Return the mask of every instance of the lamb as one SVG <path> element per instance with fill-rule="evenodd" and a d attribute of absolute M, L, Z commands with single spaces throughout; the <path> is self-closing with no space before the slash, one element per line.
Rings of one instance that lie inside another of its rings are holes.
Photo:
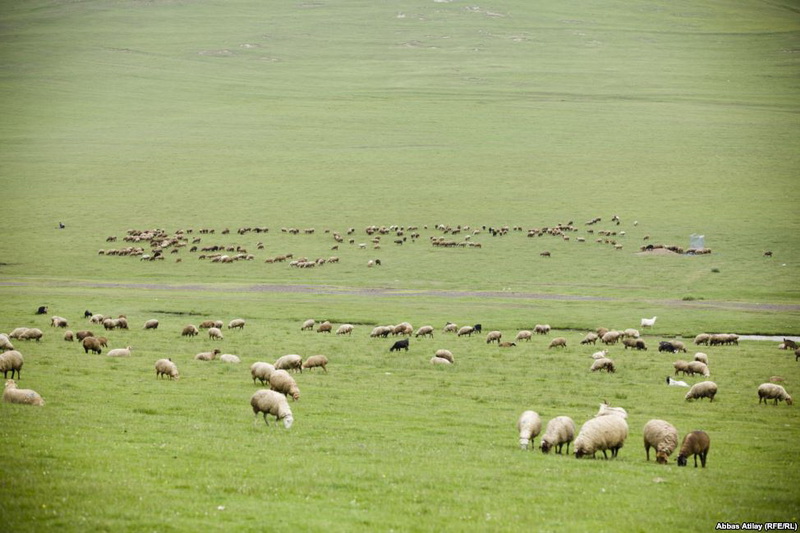
<path fill-rule="evenodd" d="M 319 333 L 331 333 L 332 329 L 332 325 L 329 321 L 325 321 L 318 326 L 316 331 Z"/>
<path fill-rule="evenodd" d="M 440 349 L 435 352 L 435 357 L 447 360 L 450 364 L 454 363 L 454 358 L 452 352 L 446 349 Z"/>
<path fill-rule="evenodd" d="M 99 354 L 103 353 L 102 352 L 102 347 L 99 341 L 96 337 L 87 337 L 82 340 L 82 345 L 87 355 L 90 350 L 94 353 Z"/>
<path fill-rule="evenodd" d="M 708 453 L 710 446 L 710 438 L 706 432 L 702 431 L 692 431 L 685 436 L 682 442 L 677 461 L 678 467 L 683 467 L 687 466 L 687 460 L 689 455 L 693 455 L 695 469 L 697 466 L 697 457 L 700 456 L 702 467 L 705 468 Z"/>
<path fill-rule="evenodd" d="M 176 365 L 172 361 L 171 359 L 158 359 L 155 364 L 155 369 L 157 377 L 161 377 L 166 376 L 171 380 L 176 379 L 174 380 L 179 380 L 179 373 Z"/>
<path fill-rule="evenodd" d="M 40 329 L 36 328 L 29 328 L 20 336 L 20 340 L 35 340 L 39 342 L 43 335 L 43 333 Z"/>
<path fill-rule="evenodd" d="M 463 326 L 458 330 L 457 335 L 459 337 L 466 335 L 470 337 L 473 332 L 474 328 L 471 326 Z"/>
<path fill-rule="evenodd" d="M 214 349 L 213 351 L 207 352 L 202 352 L 195 355 L 194 359 L 202 361 L 209 361 L 213 360 L 221 353 L 219 349 Z"/>
<path fill-rule="evenodd" d="M 499 342 L 503 334 L 499 331 L 490 331 L 487 335 L 486 339 L 486 343 L 488 344 L 492 342 Z"/>
<path fill-rule="evenodd" d="M 551 342 L 548 347 L 548 349 L 551 348 L 557 347 L 566 348 L 566 339 L 563 337 L 555 337 Z"/>
<path fill-rule="evenodd" d="M 74 333 L 70 330 L 66 330 L 63 338 L 65 341 L 72 342 L 74 341 Z M 2 347 L 1 345 L 0 348 Z"/>
<path fill-rule="evenodd" d="M 549 333 L 552 327 L 548 324 L 536 324 L 534 327 L 534 333 L 537 334 L 545 335 Z"/>
<path fill-rule="evenodd" d="M 598 371 L 605 370 L 609 373 L 615 373 L 615 367 L 614 363 L 610 358 L 606 358 L 595 359 L 590 369 L 593 372 Z"/>
<path fill-rule="evenodd" d="M 242 361 L 241 360 L 237 355 L 231 354 L 223 354 L 219 356 L 220 361 L 226 363 L 238 364 Z"/>
<path fill-rule="evenodd" d="M 302 356 L 295 354 L 290 354 L 279 357 L 274 364 L 276 369 L 289 370 L 300 371 L 302 374 Z"/>
<path fill-rule="evenodd" d="M 708 365 L 708 358 L 707 354 L 701 352 L 697 352 L 694 356 L 694 360 L 697 361 L 704 363 L 704 364 Z"/>
<path fill-rule="evenodd" d="M 351 335 L 352 332 L 354 328 L 355 327 L 351 324 L 342 324 L 337 328 L 336 335 L 345 335 L 343 334 Z"/>
<path fill-rule="evenodd" d="M 616 415 L 609 416 L 598 416 L 589 420 L 582 426 L 574 444 L 575 456 L 579 458 L 588 455 L 595 456 L 596 451 L 602 451 L 605 459 L 608 459 L 606 451 L 611 450 L 613 458 L 617 457 L 619 450 L 623 446 L 628 434 L 628 425 L 624 417 Z"/>
<path fill-rule="evenodd" d="M 666 378 L 666 383 L 670 386 L 674 386 L 689 387 L 689 386 L 686 382 L 672 379 L 669 375 Z"/>
<path fill-rule="evenodd" d="M 433 339 L 434 328 L 430 325 L 424 325 L 426 326 L 422 326 L 416 331 L 415 336 L 415 338 L 422 336 L 424 336 L 422 337 L 428 336 Z"/>
<path fill-rule="evenodd" d="M 255 385 L 257 378 L 261 383 L 263 385 L 268 383 L 270 374 L 275 371 L 274 365 L 264 362 L 255 362 L 250 366 L 251 376 Z"/>
<path fill-rule="evenodd" d="M 760 405 L 763 399 L 765 406 L 770 399 L 774 399 L 774 406 L 780 401 L 785 401 L 787 405 L 792 405 L 793 401 L 792 398 L 782 386 L 771 383 L 763 383 L 758 388 L 759 403 Z"/>
<path fill-rule="evenodd" d="M 9 371 L 11 372 L 11 379 L 13 379 L 16 371 L 17 379 L 21 378 L 20 372 L 24 362 L 22 354 L 18 351 L 12 350 L 0 354 L 0 369 L 3 373 L 6 379 Z"/>
<path fill-rule="evenodd" d="M 538 413 L 531 410 L 525 410 L 520 416 L 517 423 L 517 429 L 519 433 L 519 440 L 520 448 L 524 450 L 528 449 L 531 442 L 540 432 L 542 424 Z"/>
<path fill-rule="evenodd" d="M 151 320 L 147 320 L 144 324 L 143 329 L 157 329 L 159 325 L 159 321 L 156 319 L 149 319 Z"/>
<path fill-rule="evenodd" d="M 113 349 L 106 353 L 108 357 L 127 357 L 131 355 L 132 348 L 130 346 L 123 348 Z"/>
<path fill-rule="evenodd" d="M 690 375 L 696 374 L 700 374 L 706 377 L 710 377 L 710 372 L 708 367 L 706 364 L 699 361 L 692 361 L 687 364 Z"/>
<path fill-rule="evenodd" d="M 685 396 L 685 400 L 700 399 L 707 397 L 712 402 L 717 392 L 718 388 L 714 382 L 710 381 L 703 381 L 692 386 Z"/>
<path fill-rule="evenodd" d="M 44 400 L 38 393 L 30 389 L 19 389 L 13 379 L 6 380 L 3 396 L 3 401 L 9 403 L 23 404 L 37 406 L 44 406 Z"/>
<path fill-rule="evenodd" d="M 234 319 L 230 321 L 228 325 L 228 329 L 237 329 L 242 330 L 244 327 L 246 323 L 244 319 L 238 318 L 240 319 Z"/>
<path fill-rule="evenodd" d="M 192 337 L 198 335 L 199 331 L 197 327 L 191 324 L 189 324 L 184 327 L 181 334 L 183 336 L 188 336 Z"/>
<path fill-rule="evenodd" d="M 208 329 L 208 335 L 210 339 L 215 340 L 220 340 L 224 339 L 224 337 L 222 333 L 220 328 L 214 327 Z"/>
<path fill-rule="evenodd" d="M 528 330 L 522 330 L 520 331 L 519 331 L 515 338 L 515 341 L 520 341 L 524 340 L 530 342 L 530 341 L 532 337 L 532 332 Z"/>
<path fill-rule="evenodd" d="M 276 369 L 269 377 L 270 388 L 287 396 L 291 395 L 296 402 L 300 398 L 300 392 L 295 381 L 286 370 Z"/>
<path fill-rule="evenodd" d="M 656 455 L 656 462 L 659 464 L 667 464 L 668 458 L 677 447 L 678 435 L 677 429 L 666 421 L 657 419 L 652 419 L 645 424 L 643 431 L 643 438 L 647 461 L 649 461 L 649 452 L 651 447 L 655 449 Z"/>
<path fill-rule="evenodd" d="M 313 355 L 309 357 L 302 363 L 301 368 L 309 369 L 319 367 L 321 367 L 326 374 L 327 372 L 328 357 L 322 355 Z"/>
<path fill-rule="evenodd" d="M 276 422 L 282 420 L 285 428 L 290 429 L 294 420 L 292 413 L 285 396 L 275 391 L 271 390 L 262 389 L 255 392 L 251 398 L 250 403 L 257 421 L 258 414 L 263 412 L 264 422 L 268 425 L 267 415 L 270 414 L 276 417 Z"/>
<path fill-rule="evenodd" d="M 567 447 L 566 453 L 569 454 L 569 444 L 573 441 L 575 434 L 575 423 L 569 416 L 559 416 L 549 421 L 540 442 L 540 448 L 543 453 L 549 453 L 550 449 L 555 447 L 556 453 L 561 454 L 565 443 Z"/>
<path fill-rule="evenodd" d="M 307 330 L 311 330 L 315 327 L 314 326 L 316 323 L 314 319 L 306 319 L 301 326 L 301 331 Z"/>
<path fill-rule="evenodd" d="M 89 330 L 82 330 L 77 332 L 76 332 L 75 336 L 78 341 L 82 341 L 84 338 L 89 337 L 93 337 L 95 336 L 93 332 Z"/>
<path fill-rule="evenodd" d="M 645 327 L 650 328 L 654 327 L 657 317 L 655 316 L 650 319 L 644 318 L 641 319 L 640 327 L 645 328 Z"/>
<path fill-rule="evenodd" d="M 599 338 L 597 334 L 592 332 L 590 332 L 586 334 L 586 336 L 580 342 L 580 344 L 584 345 L 585 344 L 592 344 L 594 345 L 598 339 Z"/>

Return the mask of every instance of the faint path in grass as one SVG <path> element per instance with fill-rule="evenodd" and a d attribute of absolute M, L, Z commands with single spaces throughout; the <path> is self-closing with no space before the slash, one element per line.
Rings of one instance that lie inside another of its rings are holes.
<path fill-rule="evenodd" d="M 246 292 L 316 294 L 376 297 L 399 297 L 462 298 L 592 302 L 620 302 L 631 301 L 624 298 L 541 293 L 502 291 L 476 291 L 378 288 L 333 286 L 329 285 L 285 284 L 219 285 L 207 284 L 190 284 L 184 285 L 149 283 L 121 283 L 78 281 L 52 281 L 44 282 L 22 281 L 0 281 L 0 286 L 31 286 L 84 287 L 110 289 L 133 289 L 196 292 Z M 784 312 L 800 312 L 800 304 L 783 304 L 698 300 L 690 300 L 648 299 L 640 301 L 687 308 L 706 309 L 718 309 Z"/>

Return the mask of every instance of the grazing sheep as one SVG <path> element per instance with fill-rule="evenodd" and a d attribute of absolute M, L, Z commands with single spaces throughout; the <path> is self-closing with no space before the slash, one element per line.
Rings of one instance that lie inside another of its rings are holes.
<path fill-rule="evenodd" d="M 205 320 L 199 324 L 199 329 L 208 329 L 212 327 L 216 327 L 216 322 L 212 320 Z"/>
<path fill-rule="evenodd" d="M 601 338 L 601 343 L 608 345 L 615 344 L 619 341 L 622 336 L 621 332 L 614 330 L 612 330 L 605 333 Z"/>
<path fill-rule="evenodd" d="M 763 383 L 758 388 L 759 403 L 760 405 L 763 399 L 765 405 L 767 404 L 768 400 L 773 399 L 776 406 L 779 401 L 785 401 L 787 405 L 792 405 L 793 401 L 792 398 L 782 386 L 771 383 Z"/>
<path fill-rule="evenodd" d="M 551 348 L 558 347 L 565 348 L 567 347 L 566 343 L 566 339 L 563 337 L 555 337 L 551 342 L 548 347 L 548 349 Z"/>
<path fill-rule="evenodd" d="M 6 380 L 3 396 L 3 402 L 10 403 L 23 404 L 37 406 L 44 406 L 44 399 L 36 392 L 30 389 L 19 389 L 13 379 Z"/>
<path fill-rule="evenodd" d="M 447 365 L 452 365 L 452 363 L 448 360 L 440 357 L 434 356 L 430 359 L 430 364 Z"/>
<path fill-rule="evenodd" d="M 573 441 L 575 434 L 575 423 L 569 416 L 558 416 L 549 421 L 540 442 L 540 448 L 543 453 L 548 453 L 554 446 L 556 449 L 556 453 L 561 454 L 565 443 L 567 447 L 566 453 L 569 454 L 569 444 Z"/>
<path fill-rule="evenodd" d="M 21 336 L 29 329 L 25 327 L 19 327 L 17 328 L 16 328 L 8 334 L 8 337 L 12 339 L 21 339 Z"/>
<path fill-rule="evenodd" d="M 302 373 L 302 356 L 295 354 L 287 354 L 277 359 L 274 365 L 276 369 L 289 370 L 298 371 Z"/>
<path fill-rule="evenodd" d="M 277 369 L 272 372 L 269 378 L 270 388 L 278 392 L 287 396 L 291 395 L 296 402 L 300 396 L 300 391 L 295 380 L 291 377 L 287 371 L 281 369 Z"/>
<path fill-rule="evenodd" d="M 717 392 L 718 388 L 714 382 L 710 381 L 703 381 L 692 386 L 685 396 L 685 400 L 709 398 L 712 403 Z"/>
<path fill-rule="evenodd" d="M 314 327 L 316 323 L 314 319 L 309 319 L 305 321 L 304 321 L 301 327 L 301 331 L 308 330 L 312 330 Z"/>
<path fill-rule="evenodd" d="M 94 353 L 99 354 L 103 353 L 102 352 L 102 346 L 99 340 L 95 337 L 87 337 L 82 340 L 82 345 L 87 355 L 90 350 Z"/>
<path fill-rule="evenodd" d="M 81 330 L 76 333 L 75 336 L 78 341 L 82 341 L 84 338 L 89 337 L 93 337 L 95 336 L 93 332 L 88 330 Z"/>
<path fill-rule="evenodd" d="M 270 374 L 275 371 L 274 365 L 264 362 L 254 362 L 250 367 L 251 375 L 253 380 L 254 386 L 257 378 L 261 383 L 263 385 L 268 383 Z"/>
<path fill-rule="evenodd" d="M 641 336 L 640 335 L 639 331 L 633 328 L 627 328 L 622 332 L 624 337 L 629 338 L 638 338 Z"/>
<path fill-rule="evenodd" d="M 392 335 L 405 335 L 410 336 L 413 332 L 413 328 L 411 324 L 407 322 L 403 322 L 393 327 Z"/>
<path fill-rule="evenodd" d="M 199 331 L 197 327 L 191 324 L 190 325 L 186 325 L 183 329 L 181 335 L 184 336 L 188 336 L 192 337 L 198 335 Z"/>
<path fill-rule="evenodd" d="M 525 410 L 520 416 L 517 423 L 517 429 L 519 433 L 519 444 L 521 449 L 526 450 L 536 436 L 540 433 L 542 424 L 538 413 L 531 410 Z"/>
<path fill-rule="evenodd" d="M 404 348 L 407 352 L 409 348 L 409 339 L 405 339 L 399 340 L 394 343 L 390 348 L 389 352 L 399 351 Z"/>
<path fill-rule="evenodd" d="M 705 377 L 710 377 L 710 371 L 707 365 L 699 361 L 692 361 L 687 364 L 689 375 L 700 374 Z"/>
<path fill-rule="evenodd" d="M 67 330 L 64 334 L 64 338 L 63 336 L 64 341 L 73 342 L 74 340 L 74 334 L 71 330 Z M 0 346 L 1 349 L 3 347 L 1 346 Z"/>
<path fill-rule="evenodd" d="M 273 390 L 262 389 L 255 392 L 251 398 L 250 403 L 257 421 L 258 414 L 263 412 L 264 422 L 268 425 L 267 415 L 270 414 L 276 417 L 276 422 L 282 420 L 285 428 L 288 429 L 293 425 L 294 418 L 285 396 Z"/>
<path fill-rule="evenodd" d="M 159 325 L 159 321 L 156 319 L 150 319 L 145 322 L 143 329 L 157 329 Z"/>
<path fill-rule="evenodd" d="M 475 324 L 473 327 L 473 332 L 477 333 L 481 333 L 482 331 L 482 324 Z"/>
<path fill-rule="evenodd" d="M 595 331 L 598 336 L 601 340 L 603 336 L 610 331 L 612 331 L 607 328 L 603 327 L 598 327 Z"/>
<path fill-rule="evenodd" d="M 615 373 L 615 367 L 614 363 L 611 359 L 605 358 L 596 359 L 591 366 L 590 370 L 593 372 L 598 371 L 605 370 L 609 373 Z"/>
<path fill-rule="evenodd" d="M 435 357 L 446 359 L 450 364 L 454 363 L 454 358 L 452 352 L 446 349 L 440 349 L 435 352 Z"/>
<path fill-rule="evenodd" d="M 505 341 L 498 344 L 498 346 L 502 348 L 516 347 L 516 343 L 512 342 Z"/>
<path fill-rule="evenodd" d="M 9 371 L 11 372 L 11 379 L 13 379 L 16 371 L 17 380 L 22 376 L 20 375 L 21 369 L 24 363 L 23 356 L 19 351 L 13 350 L 0 354 L 0 371 L 2 371 L 5 379 Z"/>
<path fill-rule="evenodd" d="M 103 320 L 102 324 L 105 330 L 112 330 L 116 328 L 119 324 L 119 323 L 118 319 L 107 318 Z"/>
<path fill-rule="evenodd" d="M 645 328 L 645 327 L 650 328 L 654 327 L 657 317 L 655 316 L 650 319 L 644 318 L 641 319 L 640 327 Z"/>
<path fill-rule="evenodd" d="M 64 318 L 59 316 L 55 316 L 51 317 L 51 327 L 59 327 L 64 328 L 68 327 L 68 323 L 67 319 Z"/>
<path fill-rule="evenodd" d="M 422 337 L 428 336 L 431 338 L 433 338 L 434 329 L 433 326 L 427 325 L 423 326 L 422 326 L 416 331 L 415 336 L 415 338 L 422 336 L 424 336 Z"/>
<path fill-rule="evenodd" d="M 90 317 L 90 322 L 96 324 L 102 324 L 105 318 L 105 316 L 101 314 L 95 314 Z"/>
<path fill-rule="evenodd" d="M 490 331 L 487 335 L 486 339 L 486 343 L 488 344 L 492 342 L 499 342 L 503 334 L 499 331 Z"/>
<path fill-rule="evenodd" d="M 696 336 L 694 340 L 694 344 L 699 345 L 708 345 L 710 340 L 710 335 L 706 333 L 701 333 Z"/>
<path fill-rule="evenodd" d="M 113 349 L 107 352 L 107 357 L 127 357 L 131 355 L 132 348 L 130 346 L 123 348 Z"/>
<path fill-rule="evenodd" d="M 680 351 L 686 353 L 687 351 L 683 342 L 676 340 L 672 340 L 671 343 L 676 353 Z"/>
<path fill-rule="evenodd" d="M 327 373 L 327 369 L 328 359 L 325 355 L 312 355 L 305 360 L 302 364 L 302 368 L 309 369 L 313 368 L 320 367 Z"/>
<path fill-rule="evenodd" d="M 623 446 L 628 434 L 628 424 L 623 416 L 602 416 L 593 418 L 584 423 L 574 443 L 574 452 L 577 459 L 587 455 L 594 457 L 597 451 L 602 451 L 605 459 L 608 459 L 606 451 L 611 450 L 613 458 L 617 457 L 619 450 Z"/>
<path fill-rule="evenodd" d="M 213 340 L 220 340 L 224 339 L 221 329 L 216 327 L 212 327 L 212 328 L 207 329 L 209 338 Z"/>
<path fill-rule="evenodd" d="M 552 327 L 548 324 L 536 324 L 534 327 L 533 332 L 536 334 L 546 335 L 550 332 L 551 328 Z"/>
<path fill-rule="evenodd" d="M 666 378 L 666 383 L 670 386 L 674 386 L 689 387 L 689 386 L 686 382 L 672 379 L 669 375 Z"/>
<path fill-rule="evenodd" d="M 214 349 L 213 351 L 207 352 L 202 352 L 195 355 L 194 359 L 202 361 L 209 361 L 213 360 L 221 353 L 219 349 Z"/>
<path fill-rule="evenodd" d="M 176 379 L 174 380 L 179 380 L 179 374 L 177 366 L 173 363 L 171 359 L 158 359 L 155 364 L 155 369 L 157 377 L 161 377 L 166 376 L 171 380 Z"/>
<path fill-rule="evenodd" d="M 120 328 L 121 329 L 129 329 L 127 319 L 125 316 L 121 315 L 116 319 L 116 327 Z"/>
<path fill-rule="evenodd" d="M 319 333 L 331 333 L 332 329 L 332 325 L 329 321 L 325 321 L 318 326 L 316 331 Z"/>
<path fill-rule="evenodd" d="M 676 428 L 664 420 L 652 419 L 645 424 L 643 431 L 643 438 L 647 461 L 649 461 L 649 451 L 651 447 L 655 449 L 656 453 L 656 462 L 659 464 L 667 464 L 669 457 L 677 446 L 678 438 L 678 433 Z"/>
<path fill-rule="evenodd" d="M 343 334 L 351 335 L 352 332 L 354 328 L 355 327 L 351 324 L 342 324 L 337 328 L 336 335 L 345 335 Z"/>
<path fill-rule="evenodd" d="M 671 342 L 665 341 L 660 341 L 658 351 L 661 352 L 667 352 L 674 353 L 677 351 L 675 347 Z"/>
<path fill-rule="evenodd" d="M 707 365 L 708 365 L 708 358 L 707 354 L 700 352 L 699 352 L 694 355 L 694 360 L 697 361 L 701 362 Z"/>
<path fill-rule="evenodd" d="M 454 323 L 448 322 L 443 329 L 443 333 L 447 333 L 449 332 L 453 333 L 458 331 L 458 326 Z"/>
<path fill-rule="evenodd" d="M 586 334 L 586 335 L 580 342 L 580 344 L 584 345 L 585 344 L 590 344 L 594 345 L 598 339 L 599 338 L 597 334 L 592 332 L 590 332 Z"/>
<path fill-rule="evenodd" d="M 227 363 L 238 364 L 242 361 L 241 360 L 237 355 L 231 354 L 223 354 L 219 356 L 219 360 L 222 362 Z"/>
<path fill-rule="evenodd" d="M 108 348 L 108 340 L 107 338 L 102 336 L 95 337 L 100 345 L 100 346 Z"/>
<path fill-rule="evenodd" d="M 244 327 L 246 323 L 244 319 L 238 318 L 240 319 L 234 319 L 230 321 L 228 325 L 228 329 L 237 329 L 242 330 Z"/>
<path fill-rule="evenodd" d="M 738 345 L 739 336 L 735 334 L 714 334 L 710 336 L 709 343 L 710 346 L 721 345 L 726 345 L 731 344 Z"/>
<path fill-rule="evenodd" d="M 40 329 L 36 328 L 29 328 L 20 336 L 20 340 L 36 340 L 38 343 L 41 339 L 44 333 Z"/>
<path fill-rule="evenodd" d="M 645 341 L 643 339 L 635 338 L 623 338 L 622 342 L 626 350 L 629 348 L 646 351 L 647 349 Z"/>
<path fill-rule="evenodd" d="M 599 407 L 599 409 L 595 416 L 596 417 L 607 416 L 611 415 L 616 416 L 620 416 L 623 418 L 627 418 L 627 412 L 624 408 L 620 407 L 613 407 L 608 404 L 605 400 Z"/>
<path fill-rule="evenodd" d="M 395 326 L 376 326 L 370 334 L 371 338 L 383 337 L 384 338 L 388 336 L 393 330 Z"/>
<path fill-rule="evenodd" d="M 528 330 L 522 330 L 520 331 L 519 331 L 515 338 L 515 341 L 520 341 L 524 340 L 530 342 L 530 341 L 532 337 L 532 332 Z"/>
<path fill-rule="evenodd" d="M 0 350 L 14 350 L 14 347 L 9 338 L 6 334 L 0 334 Z"/>
<path fill-rule="evenodd" d="M 675 373 L 676 377 L 681 371 L 685 375 L 690 375 L 691 373 L 689 367 L 689 363 L 683 360 L 679 360 L 672 363 L 675 369 Z"/>
<path fill-rule="evenodd" d="M 677 461 L 678 467 L 683 467 L 687 466 L 687 460 L 689 455 L 693 455 L 695 469 L 697 466 L 697 457 L 700 456 L 702 467 L 705 469 L 708 452 L 710 447 L 710 438 L 706 432 L 702 431 L 692 431 L 685 436 L 681 445 Z"/>
<path fill-rule="evenodd" d="M 793 340 L 784 338 L 783 343 L 786 348 L 786 349 L 790 349 L 795 350 L 799 348 L 798 344 L 794 341 Z"/>
<path fill-rule="evenodd" d="M 464 335 L 471 336 L 474 330 L 475 329 L 471 326 L 462 326 L 458 331 L 456 335 L 460 337 Z"/>

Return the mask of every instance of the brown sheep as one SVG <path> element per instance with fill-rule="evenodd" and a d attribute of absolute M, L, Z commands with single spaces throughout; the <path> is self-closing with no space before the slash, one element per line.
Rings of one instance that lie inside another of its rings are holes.
<path fill-rule="evenodd" d="M 197 327 L 191 324 L 189 324 L 183 328 L 181 335 L 183 336 L 187 336 L 192 337 L 198 335 L 199 332 Z"/>
<path fill-rule="evenodd" d="M 555 337 L 551 342 L 548 347 L 548 349 L 551 348 L 558 347 L 565 348 L 567 347 L 566 340 L 565 338 L 561 337 Z"/>
<path fill-rule="evenodd" d="M 97 338 L 93 337 L 87 337 L 82 340 L 82 345 L 87 355 L 91 351 L 97 354 L 102 354 L 102 347 L 100 343 Z"/>
<path fill-rule="evenodd" d="M 687 466 L 687 460 L 689 455 L 693 455 L 695 469 L 697 466 L 697 457 L 700 456 L 702 467 L 705 468 L 708 453 L 710 446 L 710 438 L 706 432 L 702 431 L 693 431 L 687 434 L 683 440 L 677 461 L 678 467 L 683 467 Z"/>

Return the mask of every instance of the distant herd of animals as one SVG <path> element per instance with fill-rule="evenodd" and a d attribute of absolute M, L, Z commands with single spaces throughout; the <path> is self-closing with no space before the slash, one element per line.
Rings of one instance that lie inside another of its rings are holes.
<path fill-rule="evenodd" d="M 547 454 L 552 448 L 559 454 L 574 441 L 575 457 L 593 456 L 600 450 L 605 458 L 616 457 L 628 437 L 627 411 L 604 403 L 595 417 L 585 422 L 577 433 L 574 421 L 568 416 L 557 416 L 549 421 L 540 440 L 540 450 Z M 256 417 L 262 415 L 267 426 L 269 414 L 289 429 L 295 420 L 286 398 L 300 399 L 300 388 L 291 373 L 320 367 L 327 374 L 328 357 L 317 354 L 306 358 L 296 354 L 286 354 L 273 363 L 256 361 L 250 367 L 253 383 L 269 384 L 270 389 L 261 389 L 252 395 L 250 404 Z M 34 390 L 18 388 L 15 379 L 20 380 L 24 358 L 10 341 L 40 341 L 44 334 L 41 329 L 20 327 L 0 336 L 0 368 L 6 380 L 3 402 L 43 406 L 45 401 Z M 669 457 L 678 447 L 678 432 L 672 424 L 660 419 L 652 419 L 643 428 L 643 439 L 647 460 L 652 447 L 658 463 L 666 464 Z M 393 325 L 375 326 L 370 333 L 371 338 L 403 337 L 392 343 L 389 351 L 409 350 L 411 337 L 434 337 L 435 327 L 426 324 L 415 330 L 408 321 Z M 620 342 L 626 349 L 647 350 L 638 330 L 631 328 L 621 331 L 598 328 L 584 336 L 580 345 L 597 344 L 614 345 Z M 69 331 L 69 320 L 59 316 L 51 316 L 50 327 L 64 329 L 63 340 L 80 342 L 85 353 L 101 354 L 108 345 L 108 339 L 89 330 Z M 677 460 L 678 466 L 685 466 L 690 456 L 705 468 L 710 445 L 710 437 L 705 431 L 691 431 L 682 440 Z M 526 410 L 518 417 L 519 446 L 526 450 L 541 432 L 542 420 L 535 411 Z M 667 375 L 667 386 L 689 387 L 685 400 L 708 398 L 712 403 L 719 389 L 714 381 L 701 381 L 692 386 Z M 673 362 L 674 374 L 710 376 L 707 354 L 697 352 L 691 362 L 681 360 Z M 791 406 L 793 399 L 782 386 L 774 382 L 782 379 L 776 376 L 768 383 L 762 383 L 757 388 L 759 403 L 784 401 Z M 198 325 L 188 324 L 181 329 L 181 336 L 194 337 L 204 328 L 210 341 L 224 340 L 221 320 L 205 320 Z M 127 316 L 108 317 L 86 310 L 83 319 L 107 331 L 128 328 Z M 738 336 L 734 334 L 701 334 L 694 338 L 695 345 L 738 345 Z M 608 348 L 592 354 L 591 371 L 616 372 L 616 364 L 608 357 Z M 181 376 L 173 360 L 161 358 L 154 363 L 156 377 L 177 380 Z M 484 332 L 482 324 L 460 327 L 450 321 L 442 328 L 442 335 L 470 336 Z M 219 349 L 197 353 L 193 359 L 201 361 L 219 360 L 226 363 L 240 363 L 241 359 L 235 354 L 222 354 Z M 335 326 L 328 321 L 309 319 L 301 323 L 300 330 L 332 334 Z M 518 331 L 514 341 L 530 341 L 533 335 L 550 335 L 551 326 L 537 323 L 531 330 Z M 456 359 L 449 349 L 437 349 L 429 361 L 435 365 L 453 365 Z M 672 340 L 659 342 L 659 352 L 687 352 L 684 342 Z M 501 343 L 502 332 L 493 329 L 486 334 L 485 342 L 507 348 L 515 347 L 516 343 Z M 794 351 L 796 361 L 800 359 L 800 347 L 790 339 L 784 339 L 779 348 Z M 107 350 L 108 357 L 128 357 L 132 355 L 132 347 Z M 227 330 L 245 330 L 246 320 L 238 318 L 228 321 Z M 356 328 L 351 324 L 341 324 L 335 329 L 336 335 L 351 335 Z M 564 336 L 551 339 L 548 349 L 567 347 L 567 340 Z M 143 323 L 142 330 L 157 330 L 159 320 L 149 319 Z M 640 328 L 653 328 L 658 317 L 641 319 Z M 48 307 L 40 306 L 36 315 L 48 314 Z"/>
<path fill-rule="evenodd" d="M 530 238 L 550 237 L 565 241 L 586 242 L 590 240 L 621 251 L 627 232 L 618 227 L 621 223 L 620 217 L 615 215 L 610 218 L 610 229 L 595 229 L 594 226 L 603 220 L 600 216 L 584 222 L 584 228 L 580 228 L 572 221 L 525 229 L 521 226 L 479 226 L 439 224 L 431 227 L 412 225 L 371 225 L 364 228 L 362 238 L 356 238 L 357 230 L 351 227 L 344 231 L 325 229 L 321 232 L 331 237 L 331 251 L 338 251 L 342 245 L 360 249 L 380 250 L 382 246 L 388 244 L 397 246 L 422 241 L 421 231 L 430 231 L 427 240 L 435 248 L 482 248 L 485 244 L 475 240 L 482 237 L 497 238 L 512 234 L 523 234 Z M 175 255 L 175 262 L 181 262 L 184 249 L 199 259 L 215 263 L 230 263 L 256 260 L 255 255 L 244 245 L 219 242 L 224 239 L 230 241 L 232 232 L 228 227 L 218 231 L 213 228 L 186 228 L 171 232 L 161 229 L 129 229 L 121 239 L 129 245 L 117 248 L 103 248 L 98 250 L 99 255 L 136 257 L 143 261 L 165 260 L 168 255 Z M 340 262 L 337 255 L 312 258 L 289 252 L 271 254 L 264 259 L 264 263 L 282 263 L 298 268 L 310 268 Z M 696 249 L 667 244 L 647 243 L 637 247 L 642 252 L 664 250 L 680 254 L 698 255 L 712 253 L 710 248 Z M 270 232 L 270 228 L 262 226 L 239 227 L 235 232 L 239 239 L 250 233 L 265 235 Z M 283 227 L 281 233 L 296 235 L 314 235 L 318 231 L 314 228 L 300 229 Z M 382 265 L 380 259 L 371 258 L 364 263 L 369 267 Z M 267 249 L 262 239 L 252 245 L 259 251 Z M 108 235 L 105 243 L 118 242 L 118 235 Z M 552 251 L 544 249 L 538 254 L 543 257 L 552 257 Z M 642 241 L 650 241 L 650 235 L 642 235 Z M 632 225 L 639 226 L 637 220 Z"/>

